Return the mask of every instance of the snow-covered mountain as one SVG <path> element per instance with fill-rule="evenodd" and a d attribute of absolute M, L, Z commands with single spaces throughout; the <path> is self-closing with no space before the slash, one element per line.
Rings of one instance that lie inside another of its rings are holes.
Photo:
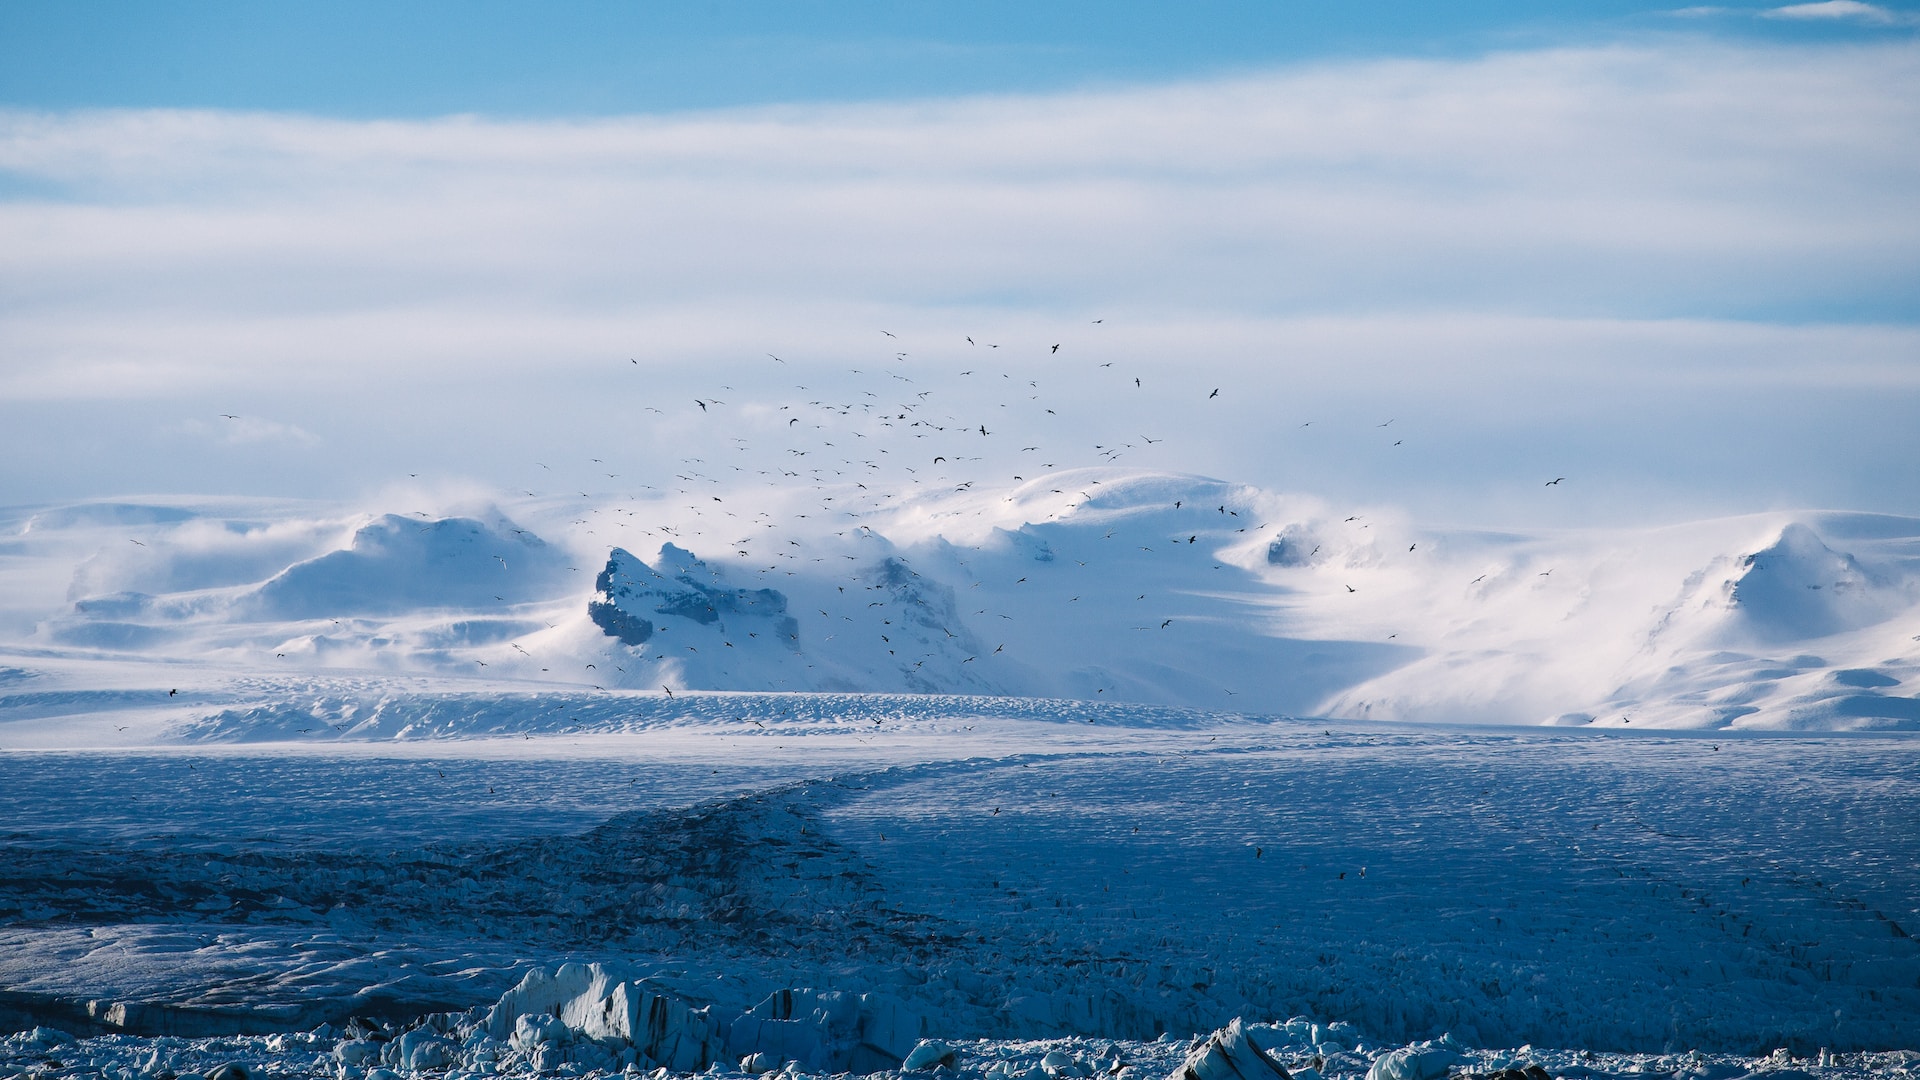
<path fill-rule="evenodd" d="M 16 512 L 0 570 L 10 584 L 5 646 L 16 655 L 9 710 L 83 668 L 92 684 L 228 686 L 245 677 L 428 677 L 457 687 L 661 693 L 680 689 L 1008 695 L 1384 720 L 1800 729 L 1920 729 L 1920 520 L 1835 512 L 1756 515 L 1650 529 L 1519 534 L 1422 527 L 1388 511 L 1338 512 L 1316 501 L 1190 476 L 1107 467 L 1057 471 L 1000 490 L 971 485 L 934 493 L 844 491 L 843 511 L 809 514 L 779 492 L 713 495 L 709 506 L 669 497 L 337 518 L 303 507 L 178 503 L 92 504 Z"/>

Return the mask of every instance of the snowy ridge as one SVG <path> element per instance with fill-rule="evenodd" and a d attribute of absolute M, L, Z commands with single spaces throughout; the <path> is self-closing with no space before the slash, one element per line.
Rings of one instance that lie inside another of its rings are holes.
<path fill-rule="evenodd" d="M 236 518 L 229 507 L 79 507 L 28 515 L 0 562 L 41 590 L 22 589 L 6 613 L 16 678 L 0 687 L 0 722 L 52 716 L 58 694 L 109 683 L 235 703 L 238 684 L 293 676 L 518 694 L 572 690 L 926 693 L 1107 701 L 1350 719 L 1794 730 L 1920 730 L 1920 520 L 1832 512 L 1725 519 L 1669 528 L 1530 536 L 1424 529 L 1385 512 L 1339 514 L 1318 503 L 1210 480 L 1105 467 L 1056 472 L 998 491 L 977 487 L 892 498 L 824 520 L 759 511 L 735 539 L 665 499 L 588 509 L 551 542 L 489 507 L 455 515 L 265 521 Z M 46 568 L 78 553 L 64 601 L 47 594 Z M 500 733 L 498 723 L 442 726 Z"/>
<path fill-rule="evenodd" d="M 435 693 L 353 696 L 335 692 L 308 695 L 292 692 L 265 703 L 198 716 L 172 730 L 176 736 L 194 740 L 265 742 L 316 742 L 584 734 L 635 733 L 678 728 L 703 729 L 724 728 L 736 734 L 765 737 L 893 732 L 903 729 L 954 732 L 980 721 L 1188 730 L 1245 720 L 1244 716 L 1149 705 L 939 694 L 901 694 L 682 692 L 673 696 L 635 692 Z"/>

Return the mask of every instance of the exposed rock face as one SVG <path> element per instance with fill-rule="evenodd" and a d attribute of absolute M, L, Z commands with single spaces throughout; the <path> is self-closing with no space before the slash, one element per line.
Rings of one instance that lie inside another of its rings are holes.
<path fill-rule="evenodd" d="M 656 631 L 655 616 L 685 619 L 704 626 L 727 620 L 756 620 L 770 623 L 769 634 L 790 643 L 798 642 L 798 624 L 788 613 L 787 599 L 779 590 L 728 588 L 704 561 L 673 543 L 663 546 L 657 565 L 650 565 L 623 549 L 615 548 L 596 580 L 596 593 L 588 605 L 589 616 L 605 633 L 632 647 L 650 641 Z"/>

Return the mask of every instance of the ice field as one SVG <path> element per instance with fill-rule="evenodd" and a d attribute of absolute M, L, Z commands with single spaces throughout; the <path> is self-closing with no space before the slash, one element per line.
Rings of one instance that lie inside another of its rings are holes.
<path fill-rule="evenodd" d="M 7 845 L 0 978 L 15 1026 L 120 1034 L 86 1044 L 115 1069 L 158 1055 L 180 1072 L 223 1055 L 300 1071 L 317 1054 L 346 1074 L 379 1064 L 339 1057 L 347 1029 L 492 1008 L 528 973 L 593 962 L 682 1008 L 704 1008 L 698 1069 L 764 1052 L 820 1073 L 846 1070 L 868 1024 L 892 1024 L 861 1068 L 895 1068 L 923 1037 L 963 1046 L 961 1070 L 976 1073 L 1056 1039 L 1087 1068 L 1104 1047 L 1139 1065 L 1235 1018 L 1351 1024 L 1321 1042 L 1274 1034 L 1294 1068 L 1318 1054 L 1329 1074 L 1366 1070 L 1380 1051 L 1448 1035 L 1460 1049 L 1542 1047 L 1629 1054 L 1600 1070 L 1681 1073 L 1705 1067 L 1681 1055 L 1854 1054 L 1920 1044 L 1920 878 L 1915 747 L 1900 736 L 1775 737 L 1267 721 L 1138 707 L 879 697 L 804 714 L 793 695 L 698 695 L 647 730 L 315 747 L 180 740 L 161 748 L 0 756 Z M 557 1033 L 550 1052 L 504 1028 L 481 1040 L 475 1012 L 444 1048 L 444 1068 L 527 1067 L 534 1051 L 588 1070 L 621 1067 L 619 1039 Z M 863 1005 L 817 1031 L 752 1034 L 753 1010 L 789 989 L 865 996 Z M 6 1053 L 19 1066 L 50 1050 L 15 1039 Z M 1886 1070 L 1856 1055 L 1835 1068 Z"/>

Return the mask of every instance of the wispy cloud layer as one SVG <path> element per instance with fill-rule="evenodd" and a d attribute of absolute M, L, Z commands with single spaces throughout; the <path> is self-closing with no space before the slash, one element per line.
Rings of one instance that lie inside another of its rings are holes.
<path fill-rule="evenodd" d="M 1920 25 L 1920 16 L 1857 0 L 1819 0 L 1819 2 L 1801 3 L 1766 9 L 1760 12 L 1763 17 L 1779 19 L 1847 21 L 1883 26 L 1907 26 Z"/>
<path fill-rule="evenodd" d="M 948 342 L 984 326 L 1042 349 L 1064 324 L 1126 327 L 1103 346 L 1139 364 L 1241 371 L 1355 398 L 1387 383 L 1457 392 L 1499 378 L 1537 397 L 1603 375 L 1613 394 L 1674 379 L 1768 385 L 1910 386 L 1920 272 L 1920 50 L 1909 44 L 1753 49 L 1679 39 L 1640 47 L 1524 51 L 1472 60 L 1336 63 L 1211 82 L 1081 93 L 866 106 L 795 107 L 580 122 L 348 122 L 281 115 L 146 111 L 0 115 L 0 399 L 73 403 L 189 397 L 213 412 L 272 415 L 334 447 L 355 444 L 353 414 L 408 401 L 427 414 L 462 394 L 506 393 L 527 407 L 574 392 L 573 375 L 633 357 L 657 379 L 770 351 L 843 358 L 882 328 Z M 322 400 L 340 402 L 329 420 L 300 411 Z"/>

